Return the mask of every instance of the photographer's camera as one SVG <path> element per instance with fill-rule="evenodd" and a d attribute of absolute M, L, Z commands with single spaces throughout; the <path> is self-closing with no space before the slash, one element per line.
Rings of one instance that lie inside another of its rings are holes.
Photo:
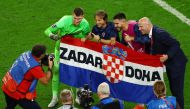
<path fill-rule="evenodd" d="M 54 54 L 45 54 L 44 58 L 41 59 L 41 63 L 42 65 L 49 66 L 49 60 L 52 61 L 53 61 L 55 57 Z"/>
<path fill-rule="evenodd" d="M 88 84 L 85 84 L 83 87 L 79 88 L 78 92 L 77 90 L 77 95 L 79 99 L 79 102 L 80 106 L 84 108 L 85 109 L 90 109 L 92 105 L 92 104 L 94 101 L 94 99 L 92 97 L 93 93 L 89 88 Z"/>

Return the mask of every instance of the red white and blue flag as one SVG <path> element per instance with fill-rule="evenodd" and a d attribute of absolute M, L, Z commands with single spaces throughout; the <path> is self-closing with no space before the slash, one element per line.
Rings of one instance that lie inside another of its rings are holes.
<path fill-rule="evenodd" d="M 164 66 L 160 61 L 158 56 L 154 56 L 134 51 L 130 49 L 119 43 L 117 43 L 113 46 L 109 45 L 102 45 L 104 44 L 89 41 L 81 42 L 80 39 L 76 39 L 71 37 L 63 37 L 60 44 L 60 81 L 65 84 L 76 87 L 81 87 L 85 84 L 89 84 L 92 91 L 96 92 L 99 84 L 103 82 L 107 82 L 110 86 L 111 94 L 112 97 L 118 98 L 122 100 L 133 102 L 142 103 L 146 103 L 155 97 L 153 91 L 152 87 L 155 81 L 159 80 L 163 80 Z"/>

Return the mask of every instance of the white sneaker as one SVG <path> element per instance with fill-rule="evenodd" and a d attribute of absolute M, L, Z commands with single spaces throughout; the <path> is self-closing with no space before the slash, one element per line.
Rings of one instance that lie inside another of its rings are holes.
<path fill-rule="evenodd" d="M 59 99 L 55 98 L 53 99 L 52 99 L 48 106 L 50 108 L 54 107 L 54 105 L 55 107 L 58 102 L 58 100 Z"/>

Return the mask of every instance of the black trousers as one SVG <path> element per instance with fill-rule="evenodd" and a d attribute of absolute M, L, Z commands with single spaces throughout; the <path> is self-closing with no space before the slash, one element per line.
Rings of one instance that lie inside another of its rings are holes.
<path fill-rule="evenodd" d="M 177 101 L 179 104 L 181 109 L 184 109 L 184 80 L 185 74 L 186 62 L 184 63 L 179 64 L 181 65 L 175 66 L 177 65 L 166 66 L 166 70 L 169 82 L 169 84 L 172 95 L 176 97 Z"/>
<path fill-rule="evenodd" d="M 28 99 L 23 99 L 17 100 L 9 96 L 5 93 L 4 93 L 7 105 L 5 109 L 15 109 L 15 108 L 17 104 L 23 108 L 24 109 L 41 109 L 41 108 L 36 101 L 26 100 Z"/>

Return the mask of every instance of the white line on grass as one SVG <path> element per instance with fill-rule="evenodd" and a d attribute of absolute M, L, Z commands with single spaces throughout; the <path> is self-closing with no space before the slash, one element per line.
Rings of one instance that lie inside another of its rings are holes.
<path fill-rule="evenodd" d="M 190 19 L 189 19 L 181 13 L 174 8 L 172 7 L 164 1 L 162 0 L 153 0 L 153 1 L 169 12 L 176 16 L 178 18 L 183 22 L 190 26 Z"/>

